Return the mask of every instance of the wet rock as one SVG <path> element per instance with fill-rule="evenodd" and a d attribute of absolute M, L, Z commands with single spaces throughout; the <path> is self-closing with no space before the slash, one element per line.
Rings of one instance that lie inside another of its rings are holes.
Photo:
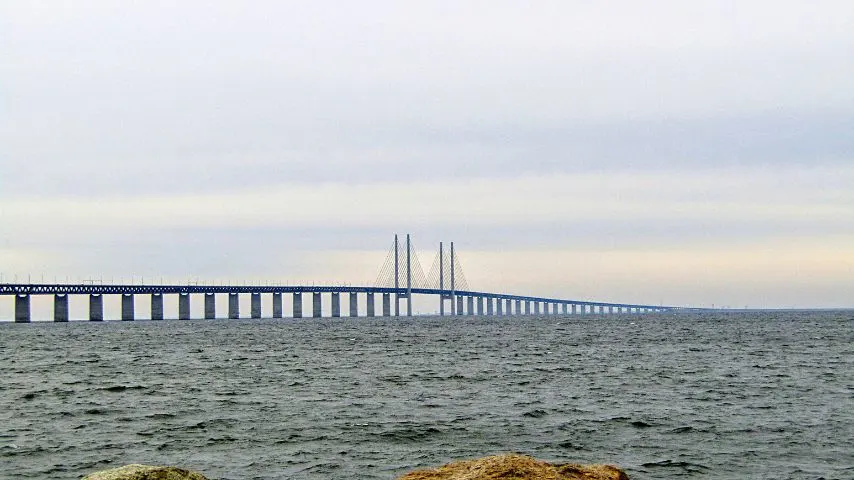
<path fill-rule="evenodd" d="M 552 480 L 629 480 L 628 476 L 617 467 L 606 465 L 552 464 L 526 456 L 511 454 L 486 457 L 479 459 L 451 463 L 438 468 L 413 471 L 399 478 L 398 480 Z"/>
<path fill-rule="evenodd" d="M 133 464 L 117 468 L 93 473 L 82 478 L 82 480 L 208 480 L 206 477 L 197 472 L 170 466 L 152 466 Z"/>

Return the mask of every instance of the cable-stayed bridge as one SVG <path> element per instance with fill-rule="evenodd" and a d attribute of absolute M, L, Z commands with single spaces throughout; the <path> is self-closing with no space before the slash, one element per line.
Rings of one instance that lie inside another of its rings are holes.
<path fill-rule="evenodd" d="M 15 307 L 14 322 L 27 323 L 31 321 L 31 295 L 54 295 L 53 318 L 57 323 L 69 321 L 69 295 L 89 295 L 89 321 L 104 321 L 104 295 L 121 295 L 121 321 L 135 321 L 136 295 L 150 295 L 150 320 L 164 320 L 164 295 L 176 295 L 178 304 L 178 319 L 191 319 L 191 295 L 204 295 L 204 319 L 216 319 L 216 294 L 228 296 L 228 319 L 241 318 L 239 295 L 250 294 L 250 318 L 262 318 L 262 293 L 271 295 L 271 318 L 284 318 L 283 294 L 293 295 L 291 318 L 303 318 L 305 313 L 315 318 L 324 317 L 322 295 L 331 296 L 329 317 L 342 317 L 341 294 L 348 294 L 348 317 L 365 317 L 413 315 L 413 295 L 433 296 L 438 300 L 439 314 L 495 316 L 522 315 L 576 315 L 667 312 L 686 309 L 672 306 L 617 303 L 477 291 L 469 287 L 452 241 L 446 250 L 442 242 L 429 270 L 425 274 L 407 233 L 404 243 L 396 236 L 373 286 L 264 285 L 190 285 L 163 284 L 139 285 L 32 283 L 0 283 L 0 295 L 14 296 Z M 303 295 L 311 296 L 311 312 L 304 312 Z M 381 297 L 381 311 L 376 310 L 376 296 Z M 405 302 L 405 311 L 401 312 L 401 302 Z"/>

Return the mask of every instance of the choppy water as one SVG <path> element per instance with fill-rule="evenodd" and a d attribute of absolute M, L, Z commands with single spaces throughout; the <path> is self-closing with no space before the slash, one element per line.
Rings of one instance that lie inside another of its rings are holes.
<path fill-rule="evenodd" d="M 198 469 L 214 479 L 391 478 L 414 467 L 441 464 L 453 459 L 516 451 L 551 460 L 616 463 L 627 469 L 632 479 L 709 478 L 854 479 L 854 312 L 818 312 L 527 318 L 186 321 L 0 325 L 0 478 L 76 478 L 91 471 L 129 463 L 175 464 Z"/>

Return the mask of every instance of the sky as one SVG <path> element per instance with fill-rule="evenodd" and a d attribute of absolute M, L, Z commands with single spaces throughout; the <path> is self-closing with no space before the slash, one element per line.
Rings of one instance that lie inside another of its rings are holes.
<path fill-rule="evenodd" d="M 410 233 L 426 270 L 441 241 L 453 241 L 472 290 L 613 302 L 736 307 L 854 307 L 854 1 L 428 1 L 162 1 L 80 1 L 0 2 L 0 270 L 2 281 L 220 282 L 373 284 L 395 233 Z M 0 317 L 11 316 L 12 299 L 0 302 Z"/>

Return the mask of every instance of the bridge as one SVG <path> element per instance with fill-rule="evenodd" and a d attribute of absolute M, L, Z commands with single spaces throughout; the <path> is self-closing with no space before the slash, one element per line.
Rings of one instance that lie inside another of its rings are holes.
<path fill-rule="evenodd" d="M 241 319 L 239 295 L 250 295 L 250 318 L 262 318 L 262 294 L 270 294 L 272 318 L 283 318 L 283 295 L 292 294 L 292 318 L 303 318 L 303 294 L 311 296 L 311 317 L 323 318 L 322 295 L 331 295 L 331 318 L 342 317 L 341 294 L 348 294 L 349 317 L 360 317 L 360 302 L 366 317 L 377 317 L 376 297 L 381 296 L 381 316 L 401 316 L 400 303 L 405 299 L 407 316 L 412 316 L 412 295 L 434 296 L 438 300 L 439 314 L 494 316 L 523 315 L 588 315 L 597 314 L 669 312 L 684 309 L 672 306 L 614 303 L 476 291 L 469 289 L 452 241 L 448 253 L 441 242 L 428 275 L 424 274 L 407 233 L 404 247 L 396 236 L 374 286 L 210 285 L 144 285 L 29 283 L 0 283 L 0 295 L 15 297 L 15 323 L 29 323 L 31 319 L 30 300 L 33 295 L 54 295 L 53 321 L 69 322 L 69 295 L 89 295 L 89 321 L 104 321 L 104 295 L 121 295 L 121 321 L 135 321 L 135 295 L 150 295 L 150 320 L 164 320 L 164 295 L 176 295 L 178 303 L 178 320 L 191 319 L 191 295 L 204 295 L 203 319 L 216 319 L 216 294 L 228 295 L 228 319 Z"/>

